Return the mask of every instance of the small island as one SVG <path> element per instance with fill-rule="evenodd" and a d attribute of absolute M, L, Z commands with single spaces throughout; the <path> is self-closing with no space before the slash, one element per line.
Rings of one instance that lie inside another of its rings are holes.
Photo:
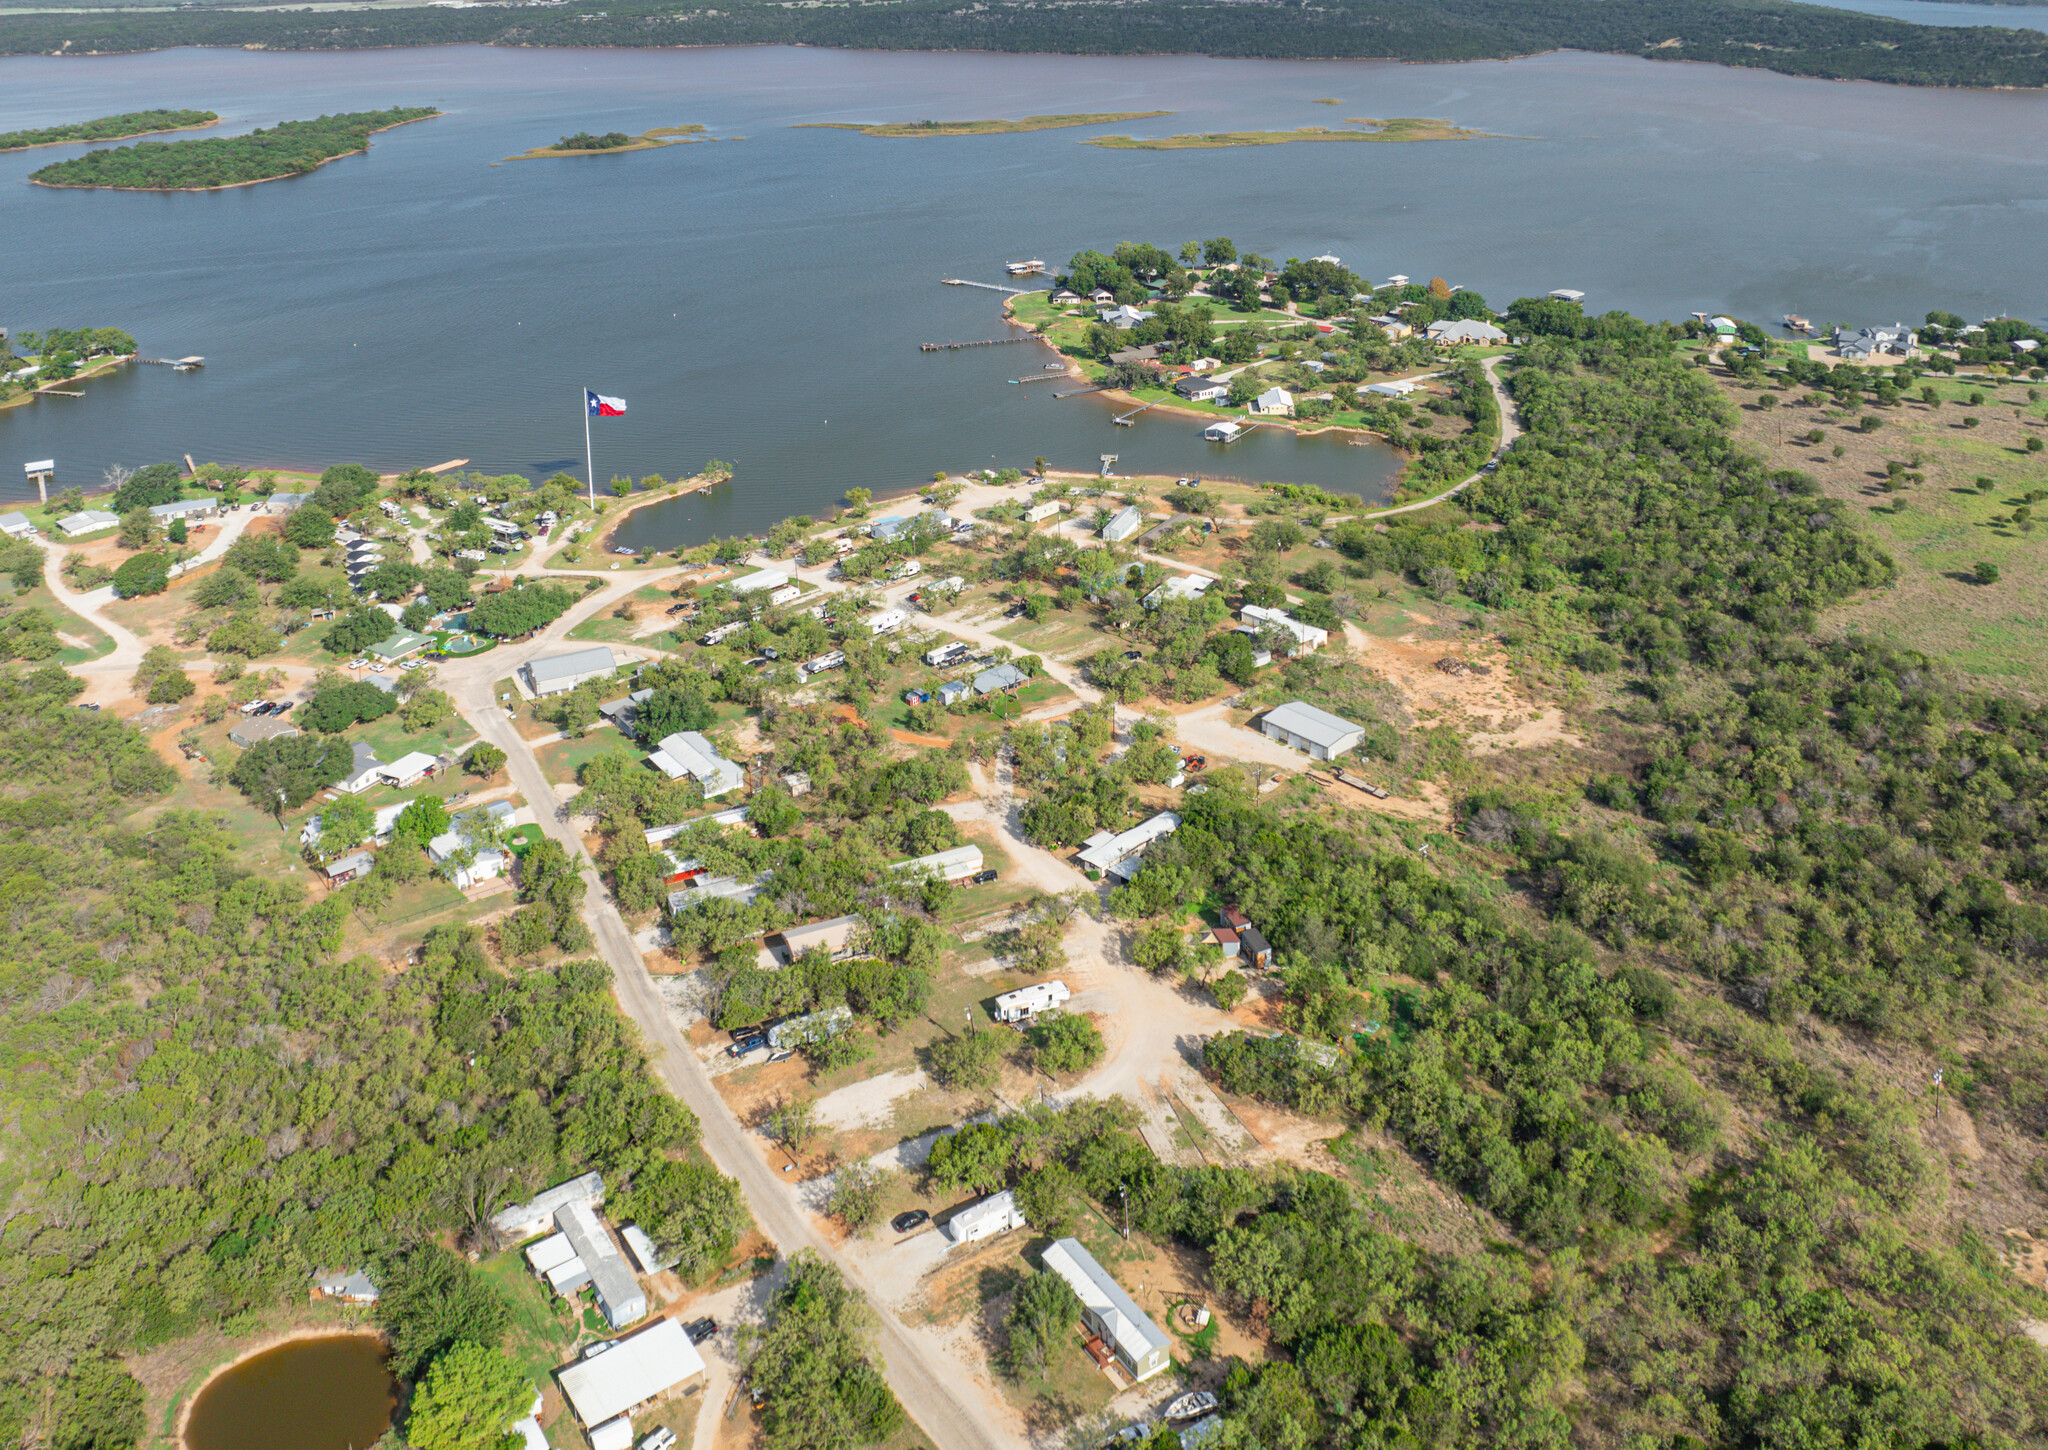
<path fill-rule="evenodd" d="M 654 128 L 635 136 L 616 131 L 600 135 L 583 132 L 563 137 L 556 144 L 539 146 L 506 160 L 511 160 L 621 153 L 684 144 L 711 139 L 703 125 L 688 124 Z"/>
<path fill-rule="evenodd" d="M 1275 145 L 1296 142 L 1408 142 L 1484 138 L 1493 134 L 1461 127 L 1437 118 L 1397 118 L 1386 120 L 1347 117 L 1347 125 L 1369 129 L 1354 130 L 1317 126 L 1280 130 L 1190 134 L 1154 138 L 1108 135 L 1086 138 L 1082 143 L 1111 149 L 1172 150 Z"/>
<path fill-rule="evenodd" d="M 45 128 L 0 133 L 0 152 L 72 143 L 121 140 L 178 130 L 199 128 L 216 124 L 219 116 L 212 111 L 156 109 L 97 118 L 92 120 Z"/>
<path fill-rule="evenodd" d="M 1003 134 L 1125 122 L 1171 115 L 1172 111 L 1144 111 L 1139 112 L 1074 114 L 1029 116 L 1018 120 L 977 120 L 944 122 L 928 120 L 903 123 L 800 123 L 795 129 L 834 129 L 855 131 L 864 135 L 883 137 L 911 137 Z"/>
<path fill-rule="evenodd" d="M 28 179 L 43 186 L 167 191 L 224 189 L 305 174 L 339 157 L 367 151 L 371 134 L 442 114 L 434 107 L 414 107 L 324 116 L 314 120 L 286 122 L 242 136 L 143 143 L 87 153 L 37 170 Z"/>

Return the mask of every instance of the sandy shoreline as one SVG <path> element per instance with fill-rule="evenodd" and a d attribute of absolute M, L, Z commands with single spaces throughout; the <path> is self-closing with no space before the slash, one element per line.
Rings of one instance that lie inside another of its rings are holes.
<path fill-rule="evenodd" d="M 266 1334 L 227 1361 L 214 1368 L 205 1379 L 188 1393 L 180 1406 L 173 1433 L 174 1450 L 192 1450 L 186 1438 L 193 1408 L 211 1385 L 224 1374 L 258 1355 L 286 1344 L 305 1340 L 335 1338 L 372 1338 L 383 1344 L 385 1337 L 379 1330 L 307 1326 Z"/>

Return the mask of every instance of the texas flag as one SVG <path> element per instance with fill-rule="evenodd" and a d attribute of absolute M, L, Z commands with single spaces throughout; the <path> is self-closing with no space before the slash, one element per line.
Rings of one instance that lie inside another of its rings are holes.
<path fill-rule="evenodd" d="M 613 417 L 625 415 L 627 409 L 626 401 L 618 398 L 600 395 L 586 388 L 586 405 L 588 415 L 592 417 Z"/>

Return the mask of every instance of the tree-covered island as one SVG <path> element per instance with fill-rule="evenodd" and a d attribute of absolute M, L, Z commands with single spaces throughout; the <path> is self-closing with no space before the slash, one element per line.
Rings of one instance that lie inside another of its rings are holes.
<path fill-rule="evenodd" d="M 171 142 L 149 142 L 92 152 L 47 166 L 31 174 L 29 180 L 45 186 L 139 190 L 210 190 L 306 174 L 337 158 L 367 150 L 371 134 L 441 114 L 433 107 L 400 107 L 381 111 L 321 116 L 315 120 L 286 122 L 236 137 L 202 138 Z"/>
<path fill-rule="evenodd" d="M 218 121 L 218 115 L 211 111 L 157 109 L 97 118 L 92 120 L 49 127 L 0 133 L 0 151 L 5 151 L 71 143 L 122 140 L 170 131 L 210 126 Z"/>

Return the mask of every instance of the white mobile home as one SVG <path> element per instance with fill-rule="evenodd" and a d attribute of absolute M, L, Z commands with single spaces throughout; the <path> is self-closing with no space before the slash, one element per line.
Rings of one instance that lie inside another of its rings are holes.
<path fill-rule="evenodd" d="M 1096 1332 L 1131 1378 L 1142 1381 L 1167 1369 L 1171 1361 L 1170 1343 L 1165 1334 L 1140 1309 L 1116 1281 L 1076 1239 L 1065 1237 L 1043 1251 L 1043 1267 L 1066 1281 L 1081 1301 L 1084 1323 Z"/>
<path fill-rule="evenodd" d="M 984 1198 L 959 1210 L 940 1229 L 952 1246 L 970 1243 L 1028 1225 L 1028 1220 L 1016 1201 L 1014 1191 L 1006 1190 Z"/>
<path fill-rule="evenodd" d="M 995 1000 L 995 1019 L 1000 1022 L 1019 1022 L 1044 1011 L 1060 1007 L 1070 999 L 1071 991 L 1061 980 L 1051 980 L 999 995 Z"/>

